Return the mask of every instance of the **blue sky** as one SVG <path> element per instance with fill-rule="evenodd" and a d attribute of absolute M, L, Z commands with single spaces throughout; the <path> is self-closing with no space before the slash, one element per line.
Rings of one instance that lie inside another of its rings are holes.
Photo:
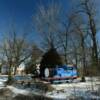
<path fill-rule="evenodd" d="M 11 23 L 15 23 L 15 24 L 17 28 L 17 30 L 20 30 L 26 28 L 26 27 L 31 29 L 31 27 L 30 27 L 32 23 L 32 16 L 35 12 L 37 8 L 37 7 L 40 3 L 45 4 L 47 4 L 47 1 L 52 1 L 50 0 L 0 0 L 0 37 L 1 39 L 2 33 L 5 33 L 9 31 L 10 29 L 10 25 Z M 69 11 L 70 5 L 70 0 L 55 0 L 56 2 L 60 1 L 61 5 L 63 5 L 64 8 L 68 11 Z M 37 40 L 38 36 L 39 38 L 38 34 L 36 34 L 33 30 L 33 33 L 31 33 L 31 37 L 33 37 L 33 38 L 37 43 L 38 41 L 37 42 L 38 38 Z M 100 35 L 98 35 L 99 36 L 100 38 Z"/>
<path fill-rule="evenodd" d="M 18 31 L 19 30 L 26 28 L 26 27 L 29 28 L 29 25 L 31 29 L 32 20 L 32 16 L 35 12 L 37 8 L 38 5 L 42 3 L 43 4 L 47 4 L 47 1 L 49 0 L 0 0 L 0 39 L 2 35 L 2 33 L 5 33 L 9 31 L 11 27 L 11 24 L 15 24 L 15 25 Z M 31 36 L 33 35 L 34 40 L 37 40 L 38 36 L 38 33 L 37 35 L 34 31 L 31 35 Z M 66 6 L 68 1 L 64 0 L 62 0 L 61 4 L 62 2 L 62 4 L 66 4 Z M 54 0 L 57 1 L 59 0 Z"/>
<path fill-rule="evenodd" d="M 0 0 L 0 32 L 4 32 L 9 28 L 9 24 L 11 23 L 15 23 L 18 28 L 21 28 L 26 24 L 30 23 L 31 17 L 34 12 L 35 4 L 36 4 L 35 0 Z"/>

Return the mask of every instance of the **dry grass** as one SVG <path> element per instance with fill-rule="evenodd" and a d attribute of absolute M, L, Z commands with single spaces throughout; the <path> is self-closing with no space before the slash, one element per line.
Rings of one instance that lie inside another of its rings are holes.
<path fill-rule="evenodd" d="M 45 92 L 49 91 L 49 92 L 54 90 L 54 88 L 49 84 L 44 83 L 40 82 L 38 82 L 34 84 L 36 87 L 36 88 L 41 90 Z"/>
<path fill-rule="evenodd" d="M 20 95 L 18 95 L 11 100 L 52 100 L 52 99 L 44 97 L 45 96 L 39 96 L 27 95 L 29 96 L 18 94 Z"/>
<path fill-rule="evenodd" d="M 70 96 L 68 100 L 84 100 L 84 98 L 80 96 Z M 66 100 L 67 100 L 67 99 L 66 98 Z"/>
<path fill-rule="evenodd" d="M 12 100 L 13 93 L 12 92 L 12 91 L 7 88 L 4 88 L 0 89 L 0 100 Z"/>
<path fill-rule="evenodd" d="M 6 88 L 2 88 L 1 90 L 0 88 L 0 96 L 12 96 L 13 94 L 13 93 L 10 89 Z"/>

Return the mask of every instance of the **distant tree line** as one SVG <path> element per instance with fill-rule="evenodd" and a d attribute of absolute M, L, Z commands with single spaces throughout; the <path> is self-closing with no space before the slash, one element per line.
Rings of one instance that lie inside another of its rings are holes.
<path fill-rule="evenodd" d="M 96 1 L 92 0 L 78 0 L 76 1 L 72 0 L 70 1 L 72 5 L 70 7 L 69 12 L 61 6 L 59 2 L 49 2 L 48 6 L 42 5 L 43 4 L 38 5 L 38 7 L 36 11 L 33 15 L 32 20 L 33 25 L 32 27 L 37 34 L 39 33 L 39 34 L 42 38 L 42 44 L 41 42 L 43 52 L 42 53 L 46 52 L 46 53 L 51 51 L 52 47 L 59 53 L 62 58 L 64 63 L 67 64 L 72 63 L 70 64 L 75 64 L 76 66 L 80 66 L 81 71 L 79 72 L 82 72 L 82 76 L 88 75 L 92 73 L 93 74 L 98 74 L 100 70 L 100 45 L 97 36 L 99 29 L 98 27 L 99 17 L 97 10 Z M 35 64 L 37 59 L 41 56 L 41 51 L 42 50 L 38 51 L 40 47 L 36 46 L 38 45 L 32 41 L 32 43 L 29 42 L 27 38 L 29 34 L 29 32 L 25 32 L 21 33 L 23 35 L 19 35 L 18 31 L 14 30 L 13 26 L 11 31 L 7 34 L 6 33 L 1 44 L 0 45 L 0 57 L 1 65 L 5 63 L 9 66 L 9 74 L 11 74 L 11 68 L 13 67 L 15 68 L 14 73 L 15 74 L 16 74 L 16 70 L 19 65 L 23 62 L 27 62 L 26 66 L 30 66 L 31 67 L 27 67 L 27 73 L 30 73 L 31 68 L 33 69 L 34 64 Z M 46 63 L 47 58 L 45 58 L 45 56 L 42 57 L 46 59 L 44 62 Z"/>
<path fill-rule="evenodd" d="M 84 76 L 91 73 L 96 75 L 99 70 L 100 72 L 100 67 L 99 63 L 100 59 L 100 46 L 97 39 L 98 27 L 99 16 L 96 7 L 96 1 L 92 0 L 76 0 L 78 1 L 71 0 L 71 4 L 72 4 L 71 8 L 68 12 L 62 9 L 64 8 L 58 3 L 60 2 L 53 2 L 51 3 L 47 6 L 43 5 L 39 5 L 39 6 L 36 13 L 33 16 L 34 29 L 43 37 L 43 42 L 42 44 L 46 51 L 49 49 L 53 46 L 59 53 L 64 59 L 64 60 L 66 64 L 70 63 L 75 64 L 81 68 L 82 76 Z"/>

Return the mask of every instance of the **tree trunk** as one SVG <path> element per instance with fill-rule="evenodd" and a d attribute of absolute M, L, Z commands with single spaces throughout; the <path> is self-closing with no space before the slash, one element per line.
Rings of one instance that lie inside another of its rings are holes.
<path fill-rule="evenodd" d="M 68 37 L 67 31 L 66 30 L 65 41 L 66 39 L 65 44 L 65 63 L 67 64 L 68 63 L 67 58 L 67 46 L 68 42 L 67 44 L 68 40 L 67 41 Z"/>
<path fill-rule="evenodd" d="M 15 65 L 14 74 L 15 76 L 16 74 L 17 67 Z"/>
<path fill-rule="evenodd" d="M 86 64 L 85 57 L 85 49 L 84 42 L 84 38 L 85 37 L 81 36 L 81 42 L 82 54 L 82 61 L 83 71 L 82 80 L 85 81 L 86 69 L 85 62 Z"/>
<path fill-rule="evenodd" d="M 89 14 L 89 18 L 90 28 L 92 35 L 93 47 L 92 51 L 93 59 L 92 57 L 93 61 L 94 62 L 92 62 L 94 67 L 98 67 L 96 68 L 99 69 L 98 62 L 98 53 L 97 48 L 96 35 L 96 27 L 94 19 L 93 19 L 91 14 Z"/>
<path fill-rule="evenodd" d="M 65 56 L 64 54 L 65 58 L 65 63 L 67 64 L 68 63 L 67 60 L 67 50 L 65 50 Z"/>

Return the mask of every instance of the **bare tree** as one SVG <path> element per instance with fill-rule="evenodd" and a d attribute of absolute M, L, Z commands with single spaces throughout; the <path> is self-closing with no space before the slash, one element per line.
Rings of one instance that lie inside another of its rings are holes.
<path fill-rule="evenodd" d="M 38 8 L 37 12 L 35 16 L 33 16 L 33 20 L 35 28 L 36 30 L 37 28 L 37 31 L 41 33 L 44 39 L 44 43 L 48 48 L 49 46 L 49 48 L 53 46 L 54 47 L 57 49 L 62 49 L 64 52 L 64 57 L 65 63 L 68 63 L 67 59 L 68 55 L 67 56 L 68 52 L 68 41 L 71 41 L 67 38 L 69 38 L 69 35 L 72 28 L 71 29 L 72 19 L 73 19 L 72 16 L 66 16 L 65 12 L 63 12 L 63 8 L 60 6 L 54 3 L 52 4 L 50 4 L 49 7 L 46 7 L 42 5 L 43 6 L 39 6 L 39 10 Z"/>
<path fill-rule="evenodd" d="M 76 14 L 76 15 L 73 19 L 73 30 L 74 34 L 78 35 L 79 40 L 80 54 L 80 60 L 82 63 L 83 69 L 82 73 L 83 71 L 83 76 L 84 80 L 85 82 L 85 78 L 84 78 L 86 73 L 86 45 L 85 41 L 87 38 L 88 34 L 86 26 L 83 25 L 84 22 L 82 21 L 84 21 L 81 17 L 80 15 Z"/>
<path fill-rule="evenodd" d="M 81 0 L 80 4 L 80 8 L 79 13 L 81 13 L 86 14 L 84 16 L 88 23 L 86 23 L 88 26 L 88 31 L 91 37 L 93 45 L 92 43 L 92 57 L 93 61 L 92 61 L 94 66 L 98 66 L 99 69 L 98 62 L 98 58 L 97 43 L 96 35 L 97 33 L 97 29 L 96 14 L 96 6 L 94 0 Z"/>
<path fill-rule="evenodd" d="M 11 74 L 11 67 L 14 67 L 15 68 L 14 73 L 15 74 L 16 74 L 16 70 L 19 65 L 23 62 L 30 57 L 31 53 L 31 49 L 27 43 L 25 39 L 25 36 L 20 37 L 16 34 L 18 33 L 14 31 L 10 33 L 7 35 L 7 33 L 5 39 L 4 37 L 4 42 L 2 46 L 2 50 L 3 56 L 4 59 L 2 60 L 5 60 L 7 63 L 9 67 L 9 74 Z"/>
<path fill-rule="evenodd" d="M 56 47 L 57 43 L 57 33 L 56 29 L 57 31 L 60 27 L 59 21 L 60 19 L 60 13 L 61 15 L 60 10 L 59 3 L 58 5 L 54 2 L 50 4 L 48 5 L 50 6 L 46 7 L 43 5 L 39 5 L 39 7 L 36 13 L 33 17 L 33 20 L 34 26 L 38 33 L 41 33 L 41 35 L 43 38 L 44 42 L 43 44 L 48 48 L 52 47 L 52 46 Z"/>
<path fill-rule="evenodd" d="M 65 11 L 63 15 L 61 12 L 62 12 L 61 10 L 63 9 L 59 8 L 59 5 L 53 4 L 54 5 L 49 5 L 49 7 L 41 6 L 39 6 L 39 8 L 35 15 L 33 16 L 34 24 L 35 28 L 39 31 L 38 32 L 42 33 L 42 35 L 44 38 L 45 42 L 44 42 L 48 47 L 52 47 L 53 46 L 57 48 L 62 50 L 61 53 L 63 50 L 65 62 L 68 63 L 68 57 L 72 55 L 72 51 L 73 53 L 73 58 L 75 58 L 76 65 L 78 62 L 78 60 L 79 58 L 81 63 L 82 61 L 83 70 L 83 74 L 85 74 L 86 70 L 85 72 L 86 63 L 87 57 L 86 59 L 87 54 L 86 50 L 88 47 L 88 51 L 91 47 L 91 44 L 86 43 L 87 40 L 88 42 L 91 37 L 92 43 L 92 54 L 93 62 L 96 66 L 98 63 L 98 57 L 96 37 L 97 29 L 95 17 L 95 6 L 96 5 L 92 6 L 93 1 L 91 0 L 82 0 L 79 2 L 77 2 L 81 4 L 79 4 L 77 9 L 73 9 L 76 11 L 69 14 L 70 13 L 66 14 L 69 16 L 65 16 Z M 73 47 L 68 46 L 72 43 L 73 45 Z M 82 18 L 83 22 L 82 23 L 80 18 Z M 75 37 L 75 33 L 76 35 L 78 37 Z M 88 44 L 89 46 L 89 47 L 87 46 Z M 74 36 L 73 34 L 74 32 Z M 80 55 L 80 59 L 79 57 Z"/>
<path fill-rule="evenodd" d="M 59 36 L 58 40 L 59 39 L 60 48 L 61 47 L 62 47 L 64 51 L 64 57 L 66 65 L 68 62 L 68 58 L 67 60 L 68 56 L 68 41 L 70 41 L 69 38 L 69 36 L 71 32 L 71 28 L 72 24 L 71 26 L 72 22 L 72 17 L 67 16 L 64 14 L 66 16 L 62 16 L 66 19 L 63 21 L 61 21 L 62 26 L 60 27 L 63 27 L 63 31 L 59 30 L 58 38 Z"/>

